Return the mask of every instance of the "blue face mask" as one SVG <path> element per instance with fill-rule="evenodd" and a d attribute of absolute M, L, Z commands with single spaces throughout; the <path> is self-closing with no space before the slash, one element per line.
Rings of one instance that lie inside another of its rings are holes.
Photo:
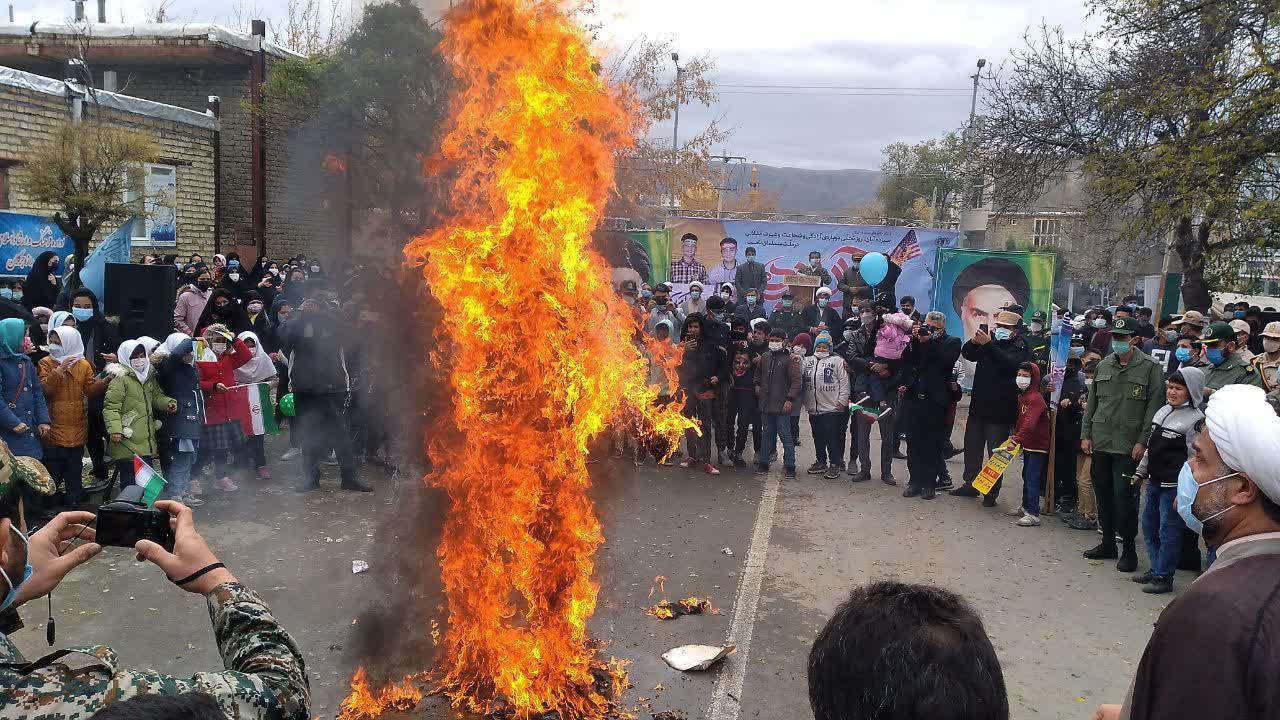
<path fill-rule="evenodd" d="M 8 288 L 0 289 L 0 298 L 11 299 L 13 298 L 13 291 Z"/>
<path fill-rule="evenodd" d="M 0 613 L 11 606 L 16 598 L 18 591 L 29 579 L 33 572 L 33 567 L 28 561 L 24 568 L 24 574 L 21 580 L 15 585 L 4 569 L 0 567 L 0 575 L 9 586 L 9 590 L 2 601 L 0 601 Z M 17 527 L 11 524 L 10 529 L 14 533 L 23 541 L 24 546 L 29 546 L 29 541 L 26 535 L 21 532 Z"/>
<path fill-rule="evenodd" d="M 745 298 L 748 305 L 756 305 L 756 296 L 749 295 Z"/>
<path fill-rule="evenodd" d="M 998 327 L 994 330 L 993 337 L 998 341 L 1005 341 L 1010 339 L 1013 333 L 1011 329 L 1002 327 Z"/>
<path fill-rule="evenodd" d="M 646 298 L 646 299 L 652 296 L 652 291 L 649 289 L 641 289 L 641 297 Z"/>
<path fill-rule="evenodd" d="M 819 307 L 825 308 L 828 304 L 829 300 L 825 297 L 820 297 L 817 302 Z"/>
<path fill-rule="evenodd" d="M 1176 349 L 1175 354 L 1176 359 L 1181 363 L 1189 362 L 1191 358 L 1190 348 L 1180 347 Z"/>
<path fill-rule="evenodd" d="M 1216 366 L 1225 362 L 1226 356 L 1224 352 L 1221 348 L 1207 348 L 1205 351 L 1205 357 L 1210 363 Z"/>
<path fill-rule="evenodd" d="M 789 299 L 785 299 L 781 301 L 783 307 L 788 309 L 792 307 L 793 301 Z"/>
<path fill-rule="evenodd" d="M 698 300 L 701 296 L 701 291 L 690 291 L 690 297 L 694 300 Z"/>
<path fill-rule="evenodd" d="M 1078 358 L 1082 357 L 1085 348 L 1081 346 L 1069 346 L 1069 356 L 1074 358 Z"/>
<path fill-rule="evenodd" d="M 93 318 L 95 312 L 90 308 L 80 308 L 72 308 L 71 312 L 73 317 L 79 322 L 87 321 Z"/>
<path fill-rule="evenodd" d="M 1111 351 L 1119 356 L 1129 352 L 1133 346 L 1126 340 L 1111 340 Z"/>
<path fill-rule="evenodd" d="M 1236 319 L 1244 319 L 1246 314 L 1245 311 L 1238 311 L 1238 310 L 1233 313 L 1233 317 Z"/>
<path fill-rule="evenodd" d="M 1188 461 L 1184 463 L 1179 473 L 1176 502 L 1176 510 L 1189 529 L 1199 535 L 1203 534 L 1203 522 L 1211 520 L 1224 514 L 1236 506 L 1232 505 L 1202 520 L 1195 516 L 1192 507 L 1201 486 L 1196 481 Z M 1206 482 L 1204 486 L 1209 485 L 1234 476 L 1240 473 L 1231 473 Z"/>

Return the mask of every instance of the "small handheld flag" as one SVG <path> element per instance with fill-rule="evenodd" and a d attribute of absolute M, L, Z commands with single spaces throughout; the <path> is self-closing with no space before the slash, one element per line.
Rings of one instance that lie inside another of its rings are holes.
<path fill-rule="evenodd" d="M 143 488 L 142 502 L 148 507 L 152 507 L 167 483 L 165 479 L 140 457 L 135 454 L 134 461 L 134 484 Z"/>

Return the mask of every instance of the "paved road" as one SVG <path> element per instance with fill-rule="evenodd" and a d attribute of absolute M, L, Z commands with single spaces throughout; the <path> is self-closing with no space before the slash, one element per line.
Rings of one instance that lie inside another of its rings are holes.
<path fill-rule="evenodd" d="M 730 471 L 718 478 L 650 465 L 640 470 L 605 459 L 592 466 L 607 539 L 597 570 L 603 593 L 591 633 L 609 642 L 607 653 L 632 660 L 629 706 L 643 712 L 678 709 L 691 719 L 807 718 L 806 656 L 813 636 L 852 585 L 889 576 L 944 585 L 966 595 L 980 610 L 1003 663 L 1014 718 L 1088 718 L 1098 701 L 1121 699 L 1157 615 L 1170 596 L 1148 597 L 1109 564 L 1093 564 L 1078 557 L 1097 535 L 1069 530 L 1055 520 L 1028 530 L 970 500 L 942 497 L 930 502 L 901 499 L 900 490 L 875 482 L 858 485 L 802 475 L 794 481 Z M 290 491 L 297 466 L 273 461 L 276 480 L 218 498 L 198 511 L 198 525 L 241 580 L 260 591 L 306 653 L 314 696 L 313 716 L 333 717 L 355 664 L 367 663 L 375 673 L 418 670 L 431 664 L 428 623 L 440 615 L 434 553 L 441 511 L 440 497 L 414 479 L 365 468 L 378 492 L 371 496 L 343 493 L 329 476 L 322 491 L 299 497 Z M 137 564 L 126 550 L 110 549 L 62 585 L 55 598 L 60 645 L 111 643 L 124 663 L 184 674 L 219 666 L 202 600 L 176 591 L 151 567 Z M 741 651 L 711 673 L 680 674 L 664 666 L 659 653 L 680 643 L 724 643 L 731 627 Z M 658 621 L 643 614 L 655 575 L 667 576 L 666 596 L 709 595 L 723 614 Z M 24 611 L 29 627 L 17 635 L 17 643 L 30 658 L 44 650 L 43 603 Z M 426 718 L 454 717 L 431 701 L 411 715 Z M 368 560 L 372 571 L 354 576 L 351 561 Z M 802 470 L 813 458 L 808 441 L 800 450 Z M 1019 499 L 1016 480 L 1000 507 Z"/>

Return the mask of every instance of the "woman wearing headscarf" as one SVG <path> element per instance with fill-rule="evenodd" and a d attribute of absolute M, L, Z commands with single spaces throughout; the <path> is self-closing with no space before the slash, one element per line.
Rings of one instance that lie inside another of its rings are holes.
<path fill-rule="evenodd" d="M 29 309 L 39 306 L 53 307 L 57 301 L 61 285 L 61 281 L 56 272 L 58 267 L 58 255 L 52 251 L 46 251 L 38 256 L 23 284 L 22 304 Z"/>
<path fill-rule="evenodd" d="M 43 455 L 40 439 L 48 435 L 50 428 L 50 418 L 37 371 L 29 358 L 23 354 L 23 345 L 26 338 L 26 325 L 18 318 L 0 319 L 0 438 L 15 455 L 40 459 Z M 39 516 L 43 510 L 43 501 L 35 492 L 25 492 L 23 497 L 30 515 Z"/>
<path fill-rule="evenodd" d="M 74 509 L 82 499 L 82 461 L 88 434 L 87 399 L 102 397 L 109 383 L 97 380 L 93 366 L 85 359 L 83 343 L 79 333 L 74 327 L 63 326 L 51 329 L 49 337 L 49 355 L 37 363 L 37 369 L 51 420 L 51 429 L 45 441 L 43 462 L 56 484 L 60 484 L 66 489 L 58 504 Z"/>
<path fill-rule="evenodd" d="M 271 340 L 272 335 L 268 319 L 268 315 L 264 301 L 257 291 L 251 291 L 244 297 L 244 306 L 250 324 L 249 331 L 253 332 L 257 337 L 266 343 L 268 354 L 275 348 Z"/>
<path fill-rule="evenodd" d="M 134 456 L 151 465 L 159 455 L 156 427 L 158 416 L 175 412 L 177 405 L 174 399 L 163 394 L 142 343 L 131 339 L 121 344 L 117 353 L 122 362 L 112 364 L 107 371 L 113 378 L 106 392 L 103 415 L 110 439 L 108 449 L 118 471 L 121 488 L 134 484 Z"/>
<path fill-rule="evenodd" d="M 188 334 L 194 332 L 211 296 L 214 284 L 211 273 L 201 264 L 200 266 L 189 266 L 183 278 L 188 280 L 179 291 L 173 313 L 175 329 Z"/>
<path fill-rule="evenodd" d="M 247 292 L 253 289 L 255 284 L 248 276 L 238 260 L 229 259 L 226 271 L 218 287 L 227 290 L 238 300 L 242 300 Z"/>
<path fill-rule="evenodd" d="M 206 305 L 197 323 L 196 330 L 197 335 L 203 335 L 205 329 L 214 324 L 224 325 L 231 332 L 235 334 L 251 330 L 251 325 L 247 314 L 230 291 L 224 288 L 218 288 L 212 292 Z"/>
<path fill-rule="evenodd" d="M 73 292 L 70 312 L 83 341 L 86 359 L 94 366 L 96 372 L 101 372 L 118 359 L 114 353 L 120 343 L 118 330 L 100 313 L 97 296 L 87 288 L 81 288 Z M 106 438 L 107 434 L 103 413 L 104 397 L 90 398 L 89 409 L 89 432 L 87 440 L 88 451 L 93 464 L 93 474 L 100 481 L 106 480 L 109 474 L 109 468 L 106 462 Z M 50 325 L 58 326 L 56 313 Z"/>
<path fill-rule="evenodd" d="M 235 382 L 239 385 L 255 385 L 261 383 L 269 383 L 273 388 L 276 384 L 277 371 L 274 363 L 263 346 L 259 337 L 254 332 L 242 332 L 237 337 L 250 350 L 254 352 L 252 360 L 235 369 Z M 252 435 L 247 438 L 249 468 L 255 468 L 259 478 L 263 480 L 271 479 L 265 456 L 265 439 L 263 435 Z"/>
<path fill-rule="evenodd" d="M 204 338 L 212 354 L 209 359 L 197 358 L 201 389 L 204 394 L 205 417 L 200 446 L 200 465 L 212 459 L 215 469 L 215 487 L 226 492 L 234 492 L 239 488 L 230 476 L 234 471 L 234 456 L 243 443 L 243 432 L 230 390 L 236 383 L 235 370 L 253 359 L 255 355 L 222 324 L 213 324 L 204 331 Z"/>
<path fill-rule="evenodd" d="M 161 454 L 168 483 L 165 490 L 166 496 L 192 507 L 203 506 L 198 483 L 192 481 L 192 471 L 198 454 L 204 416 L 204 401 L 195 361 L 193 340 L 185 333 L 172 333 L 153 354 L 152 360 L 162 391 L 177 402 L 177 410 L 166 424 L 161 442 Z"/>

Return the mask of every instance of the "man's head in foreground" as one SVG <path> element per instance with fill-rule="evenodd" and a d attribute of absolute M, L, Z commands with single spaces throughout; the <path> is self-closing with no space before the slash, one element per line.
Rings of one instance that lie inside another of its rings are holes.
<path fill-rule="evenodd" d="M 942 588 L 882 581 L 855 588 L 814 642 L 808 664 L 810 702 L 816 720 L 1008 720 L 1008 702 L 1000 664 L 978 616 L 963 598 Z"/>

